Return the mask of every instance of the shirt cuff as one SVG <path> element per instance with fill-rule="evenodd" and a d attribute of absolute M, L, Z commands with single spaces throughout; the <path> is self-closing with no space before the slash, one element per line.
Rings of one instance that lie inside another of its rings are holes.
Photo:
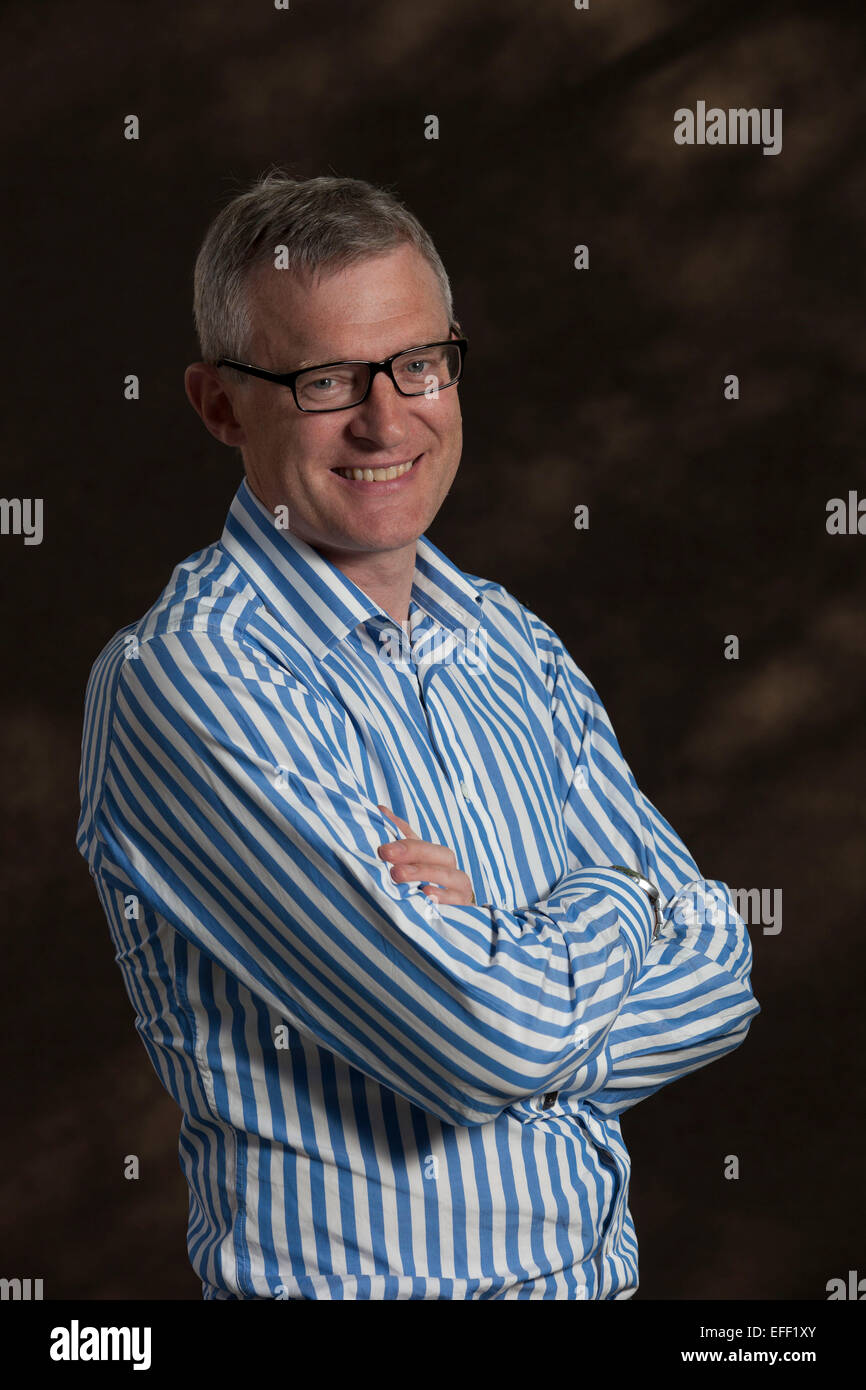
<path fill-rule="evenodd" d="M 545 902 L 547 906 L 573 905 L 569 900 L 574 900 L 574 911 L 569 913 L 569 920 L 573 921 L 588 905 L 585 900 L 588 894 L 594 891 L 604 895 L 612 901 L 617 910 L 622 934 L 634 962 L 635 976 L 639 972 L 651 944 L 655 922 L 655 911 L 647 893 L 626 875 L 605 867 L 591 866 L 566 873 Z"/>

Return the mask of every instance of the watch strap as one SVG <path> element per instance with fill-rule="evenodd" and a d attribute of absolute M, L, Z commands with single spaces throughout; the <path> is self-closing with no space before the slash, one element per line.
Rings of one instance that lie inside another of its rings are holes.
<path fill-rule="evenodd" d="M 652 937 L 653 942 L 658 938 L 662 925 L 662 917 L 660 901 L 660 892 L 657 886 L 647 879 L 637 871 L 626 866 L 618 865 L 609 865 L 609 868 L 627 875 L 634 883 L 646 893 L 652 904 L 654 915 L 654 925 Z"/>

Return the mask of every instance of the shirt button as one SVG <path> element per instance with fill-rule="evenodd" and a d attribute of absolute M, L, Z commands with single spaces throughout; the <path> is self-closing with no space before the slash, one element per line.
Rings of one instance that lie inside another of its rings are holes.
<path fill-rule="evenodd" d="M 547 1109 L 552 1107 L 556 1102 L 558 1095 L 557 1090 L 544 1094 L 542 1101 L 542 1108 Z"/>
<path fill-rule="evenodd" d="M 473 785 L 468 781 L 465 780 L 460 783 L 460 789 L 464 799 L 471 800 L 473 792 Z"/>

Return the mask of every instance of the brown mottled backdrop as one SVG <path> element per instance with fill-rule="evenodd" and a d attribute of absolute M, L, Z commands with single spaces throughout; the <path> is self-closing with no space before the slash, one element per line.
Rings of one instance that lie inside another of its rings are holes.
<path fill-rule="evenodd" d="M 177 1156 L 178 1115 L 141 1047 L 93 885 L 74 845 L 82 697 L 90 665 L 110 634 L 150 606 L 176 562 L 217 537 L 239 478 L 237 455 L 211 439 L 183 396 L 182 369 L 197 355 L 191 321 L 191 266 L 208 221 L 227 198 L 274 162 L 301 176 L 332 172 L 390 184 L 433 234 L 453 281 L 456 311 L 472 344 L 462 395 L 464 462 L 430 537 L 466 570 L 498 580 L 554 626 L 600 691 L 639 784 L 679 831 L 705 874 L 735 886 L 784 890 L 782 932 L 752 926 L 753 986 L 763 1009 L 741 1049 L 638 1106 L 622 1120 L 634 1167 L 630 1200 L 641 1248 L 639 1298 L 826 1298 L 826 1280 L 864 1267 L 863 1130 L 865 536 L 826 533 L 827 499 L 866 489 L 863 448 L 866 41 L 863 6 L 754 0 L 593 0 L 583 13 L 569 0 L 292 0 L 289 11 L 231 0 L 150 0 L 147 5 L 10 1 L 2 19 L 4 195 L 3 496 L 44 498 L 43 544 L 2 535 L 4 947 L 4 1129 L 0 1178 L 0 1275 L 43 1277 L 45 1297 L 200 1299 L 185 1247 L 187 1195 Z M 672 113 L 697 104 L 783 108 L 783 148 L 676 146 Z M 141 401 L 123 400 L 126 373 L 141 376 Z M 123 1157 L 140 1155 L 141 1180 L 123 1180 Z M 573 269 L 575 244 L 590 246 L 590 270 Z M 740 400 L 723 399 L 725 374 L 740 376 Z M 122 138 L 127 114 L 140 116 L 140 141 Z M 723 659 L 725 635 L 740 636 L 740 660 Z M 590 505 L 590 530 L 574 530 L 576 504 Z M 740 1156 L 740 1180 L 724 1180 L 725 1155 Z M 423 138 L 427 114 L 441 120 L 439 141 Z"/>

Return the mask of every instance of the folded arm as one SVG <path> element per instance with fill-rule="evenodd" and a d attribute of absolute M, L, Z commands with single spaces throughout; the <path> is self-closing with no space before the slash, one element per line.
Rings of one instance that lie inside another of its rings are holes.
<path fill-rule="evenodd" d="M 701 881 L 687 887 L 667 905 L 664 929 L 645 957 L 644 966 L 604 1043 L 610 1069 L 602 1086 L 584 1093 L 595 1107 L 608 1115 L 620 1113 L 677 1079 L 734 1050 L 744 1040 L 753 1018 L 761 1010 L 750 986 L 751 948 L 745 926 L 733 908 L 727 886 L 722 883 Z"/>
<path fill-rule="evenodd" d="M 597 693 L 549 627 L 533 616 L 536 644 L 551 694 L 563 816 L 570 868 L 593 863 L 620 863 L 637 870 L 659 886 L 665 921 L 660 937 L 651 946 L 597 1058 L 579 1069 L 566 1087 L 606 1114 L 617 1114 L 666 1085 L 739 1046 L 760 1008 L 751 988 L 752 949 L 745 923 L 736 912 L 726 883 L 704 879 L 679 836 L 637 786 Z"/>
<path fill-rule="evenodd" d="M 575 865 L 542 902 L 518 912 L 492 906 L 433 905 L 419 886 L 394 882 L 376 849 L 394 830 L 355 775 L 345 751 L 348 733 L 340 711 L 233 639 L 225 639 L 215 619 L 206 630 L 186 629 L 153 637 L 121 668 L 101 801 L 95 812 L 101 873 L 134 883 L 144 900 L 294 1027 L 395 1092 L 451 1124 L 482 1124 L 524 1096 L 559 1087 L 588 1049 L 599 1052 L 640 972 L 651 940 L 652 913 L 645 895 L 622 874 Z"/>

